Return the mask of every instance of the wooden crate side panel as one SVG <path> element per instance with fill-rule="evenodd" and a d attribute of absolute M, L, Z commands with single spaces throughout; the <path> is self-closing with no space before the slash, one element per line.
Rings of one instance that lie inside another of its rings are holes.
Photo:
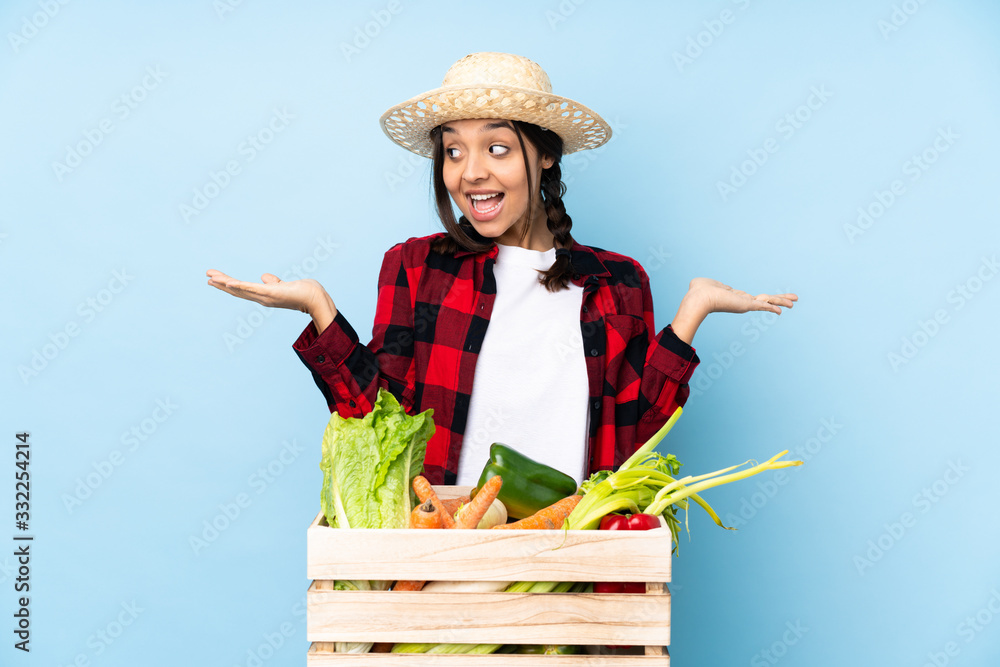
<path fill-rule="evenodd" d="M 665 653 L 661 656 L 639 655 L 577 655 L 573 656 L 497 654 L 480 655 L 373 654 L 333 654 L 333 644 L 313 643 L 307 656 L 307 667 L 502 667 L 506 666 L 517 667 L 670 667 L 669 655 Z"/>
<path fill-rule="evenodd" d="M 670 645 L 670 594 L 573 594 L 459 593 L 329 591 L 313 587 L 307 593 L 307 639 L 312 642 L 344 641 L 533 644 L 555 644 Z"/>
<path fill-rule="evenodd" d="M 671 536 L 667 528 L 644 531 L 482 530 L 389 530 L 331 529 L 319 517 L 307 531 L 307 578 L 315 579 L 547 581 L 669 581 L 671 574 Z"/>

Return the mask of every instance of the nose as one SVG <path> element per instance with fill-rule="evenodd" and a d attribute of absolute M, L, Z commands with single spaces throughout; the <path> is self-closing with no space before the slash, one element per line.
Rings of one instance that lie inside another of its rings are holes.
<path fill-rule="evenodd" d="M 475 182 L 487 178 L 489 174 L 485 159 L 473 152 L 466 159 L 463 174 L 463 178 L 468 182 Z"/>

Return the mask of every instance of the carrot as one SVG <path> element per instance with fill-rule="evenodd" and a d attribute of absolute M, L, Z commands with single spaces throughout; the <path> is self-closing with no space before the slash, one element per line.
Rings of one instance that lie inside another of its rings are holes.
<path fill-rule="evenodd" d="M 396 582 L 391 590 L 395 592 L 402 591 L 420 591 L 426 583 L 426 581 L 405 581 L 401 580 Z"/>
<path fill-rule="evenodd" d="M 436 494 L 427 479 L 421 475 L 414 477 L 412 485 L 415 492 L 422 502 L 431 502 L 441 516 L 441 520 L 444 528 L 455 528 L 456 524 L 454 518 L 449 514 Z"/>
<path fill-rule="evenodd" d="M 411 513 L 410 520 L 410 528 L 425 529 L 440 529 L 442 525 L 439 513 L 431 502 L 428 501 L 416 507 Z M 418 591 L 422 589 L 426 581 L 412 581 L 402 580 L 396 582 L 392 590 L 395 591 Z"/>
<path fill-rule="evenodd" d="M 453 517 L 463 504 L 470 502 L 469 496 L 464 496 L 460 498 L 456 498 L 442 499 L 442 504 L 447 512 L 449 512 Z"/>
<path fill-rule="evenodd" d="M 428 529 L 441 528 L 442 526 L 440 515 L 432 503 L 429 501 L 418 506 L 411 512 L 410 521 L 410 528 L 419 528 Z"/>
<path fill-rule="evenodd" d="M 496 526 L 492 529 L 557 529 L 562 527 L 566 518 L 575 508 L 583 497 L 579 495 L 573 495 L 562 499 L 530 516 L 515 522 Z"/>
<path fill-rule="evenodd" d="M 374 643 L 371 649 L 370 653 L 389 653 L 394 645 L 394 642 L 380 642 L 378 643 Z"/>
<path fill-rule="evenodd" d="M 461 509 L 456 522 L 458 528 L 476 528 L 480 521 L 494 501 L 502 487 L 502 479 L 498 474 L 488 480 L 472 500 Z"/>

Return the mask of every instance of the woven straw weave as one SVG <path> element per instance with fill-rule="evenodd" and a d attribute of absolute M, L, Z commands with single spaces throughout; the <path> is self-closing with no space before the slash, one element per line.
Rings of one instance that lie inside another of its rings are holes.
<path fill-rule="evenodd" d="M 610 139 L 612 129 L 600 116 L 585 106 L 571 99 L 553 94 L 548 76 L 535 62 L 523 57 L 504 53 L 485 52 L 468 55 L 457 62 L 448 70 L 441 87 L 424 93 L 391 108 L 383 114 L 380 120 L 383 130 L 391 140 L 413 152 L 431 158 L 434 146 L 429 134 L 434 127 L 451 120 L 492 118 L 517 120 L 532 123 L 556 132 L 564 141 L 563 155 L 598 147 Z"/>

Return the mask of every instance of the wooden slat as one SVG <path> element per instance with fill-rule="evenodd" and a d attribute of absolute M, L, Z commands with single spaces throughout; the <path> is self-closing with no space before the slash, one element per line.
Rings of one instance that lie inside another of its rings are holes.
<path fill-rule="evenodd" d="M 668 528 L 651 531 L 481 531 L 331 530 L 320 513 L 307 531 L 308 553 L 307 576 L 314 580 L 308 591 L 307 638 L 313 642 L 306 661 L 310 667 L 339 666 L 446 667 L 450 665 L 540 667 L 669 666 L 670 595 L 665 583 L 671 575 L 671 542 Z M 574 594 L 447 593 L 333 590 L 333 579 L 511 581 L 646 581 L 646 595 Z M 334 654 L 334 641 L 350 641 L 535 644 L 586 644 L 591 655 L 565 656 L 505 655 Z M 441 498 L 466 496 L 472 487 L 436 486 L 436 491 Z M 606 655 L 604 644 L 633 646 L 628 655 Z"/>
<path fill-rule="evenodd" d="M 503 667 L 508 665 L 515 667 L 668 667 L 670 662 L 668 653 L 661 656 L 637 655 L 575 655 L 571 656 L 502 654 L 476 655 L 437 655 L 415 654 L 339 654 L 333 653 L 333 644 L 314 643 L 307 654 L 307 667 Z"/>
<path fill-rule="evenodd" d="M 395 530 L 331 529 L 320 512 L 307 531 L 307 577 L 311 579 L 432 580 L 465 581 L 473 580 L 506 581 L 669 581 L 671 574 L 671 534 L 666 526 L 651 531 L 539 530 Z M 444 498 L 466 495 L 470 487 L 435 486 L 435 491 Z"/>
<path fill-rule="evenodd" d="M 556 644 L 669 645 L 670 595 L 557 593 L 539 594 L 502 593 L 442 593 L 375 591 L 333 591 L 311 588 L 307 595 L 307 639 L 312 642 L 428 642 L 453 643 Z"/>
<path fill-rule="evenodd" d="M 670 594 L 666 583 L 660 582 L 646 582 L 646 595 L 665 595 L 669 597 Z M 669 626 L 667 629 L 667 640 L 663 642 L 664 646 L 654 645 L 644 647 L 644 652 L 646 656 L 659 656 L 669 655 L 666 647 L 669 643 Z"/>

